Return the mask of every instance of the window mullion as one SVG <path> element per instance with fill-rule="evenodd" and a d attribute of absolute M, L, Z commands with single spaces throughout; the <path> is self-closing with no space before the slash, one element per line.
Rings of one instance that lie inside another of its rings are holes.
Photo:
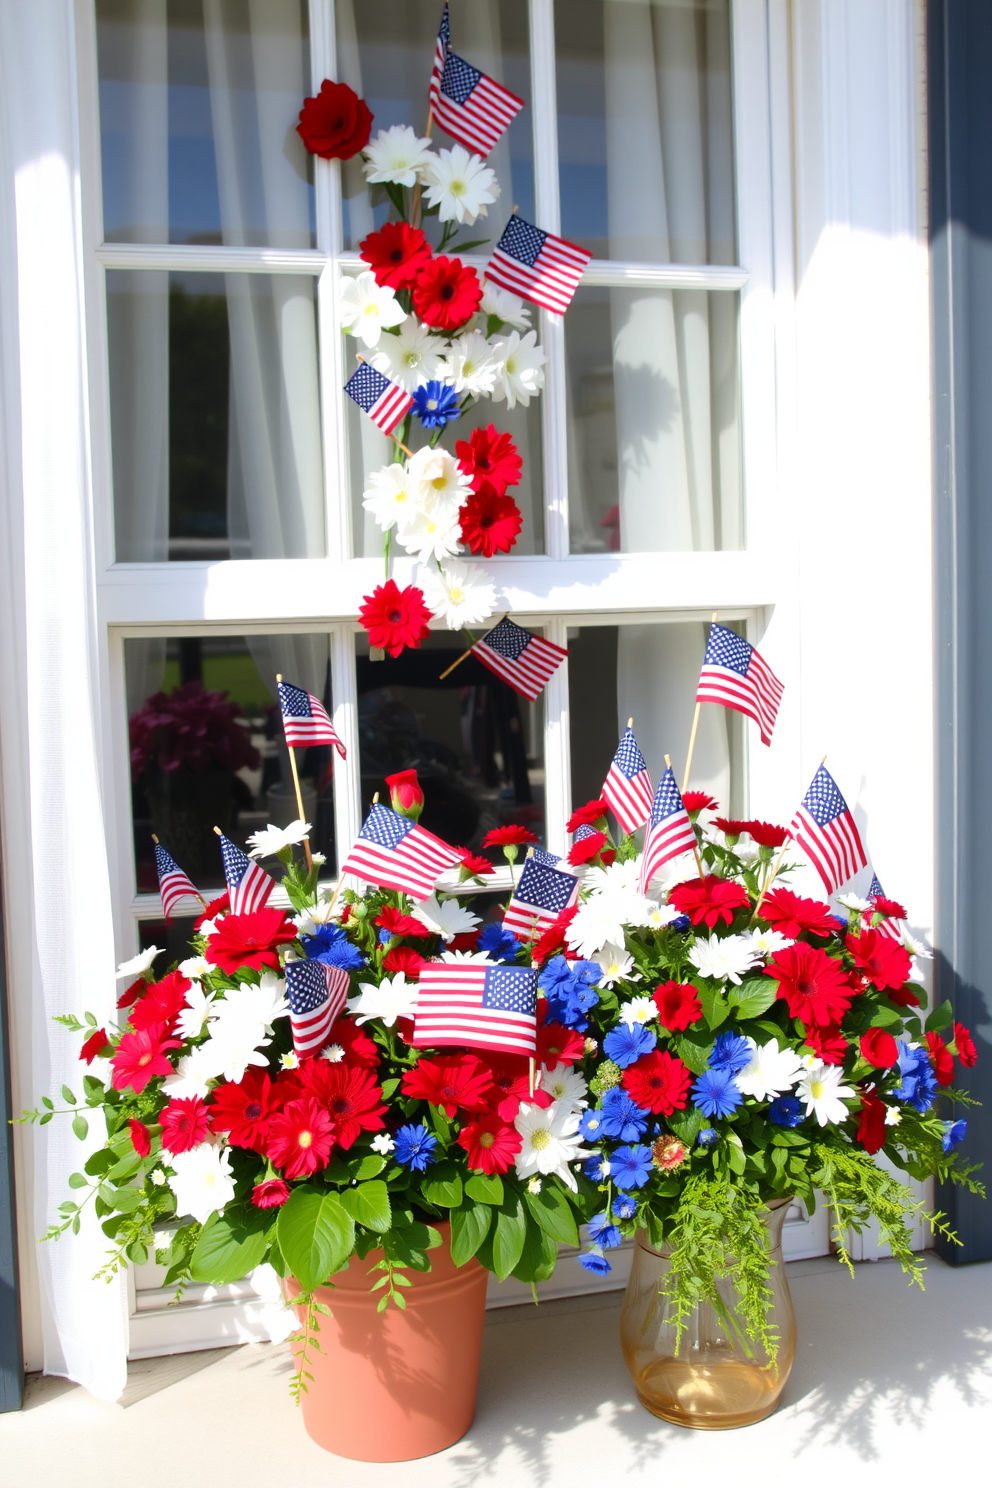
<path fill-rule="evenodd" d="M 335 841 L 338 864 L 347 855 L 361 827 L 361 784 L 358 715 L 358 703 L 354 632 L 350 625 L 336 625 L 330 631 L 334 727 L 347 751 L 347 760 L 335 759 L 333 781 L 335 812 Z"/>
<path fill-rule="evenodd" d="M 545 823 L 547 844 L 551 850 L 564 852 L 567 844 L 566 822 L 570 813 L 570 739 L 568 662 L 565 661 L 550 678 L 545 688 Z M 567 647 L 567 623 L 563 620 L 549 620 L 544 627 L 545 638 L 556 644 Z"/>

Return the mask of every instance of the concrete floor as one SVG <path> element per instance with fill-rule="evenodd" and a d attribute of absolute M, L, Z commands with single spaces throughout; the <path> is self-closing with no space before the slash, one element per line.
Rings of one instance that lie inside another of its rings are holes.
<path fill-rule="evenodd" d="M 791 1263 L 789 1271 L 799 1325 L 798 1357 L 779 1412 L 744 1432 L 699 1433 L 664 1424 L 639 1407 L 616 1341 L 620 1292 L 492 1312 L 487 1324 L 477 1418 L 471 1432 L 450 1450 L 419 1462 L 376 1466 L 330 1456 L 308 1440 L 287 1391 L 289 1348 L 258 1345 L 143 1361 L 130 1367 L 128 1390 L 119 1404 L 102 1404 L 66 1381 L 32 1376 L 23 1412 L 0 1417 L 0 1486 L 16 1488 L 216 1488 L 218 1484 L 351 1488 L 574 1488 L 691 1482 L 701 1488 L 774 1488 L 878 1485 L 881 1472 L 896 1482 L 985 1482 L 992 1453 L 992 1264 L 954 1270 L 930 1257 L 924 1294 L 910 1289 L 894 1263 L 860 1265 L 853 1283 L 831 1259 Z"/>

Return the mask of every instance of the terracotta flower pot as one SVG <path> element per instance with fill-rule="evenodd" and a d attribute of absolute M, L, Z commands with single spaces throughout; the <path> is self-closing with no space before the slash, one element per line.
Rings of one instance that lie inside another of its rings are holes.
<path fill-rule="evenodd" d="M 431 1272 L 405 1271 L 412 1285 L 404 1289 L 407 1306 L 403 1312 L 391 1304 L 381 1315 L 375 1310 L 383 1292 L 370 1290 L 383 1273 L 371 1269 L 382 1253 L 373 1252 L 364 1262 L 353 1257 L 346 1269 L 334 1276 L 334 1285 L 318 1288 L 315 1297 L 331 1309 L 331 1317 L 321 1316 L 319 1340 L 324 1353 L 310 1352 L 307 1367 L 314 1376 L 301 1400 L 304 1423 L 309 1436 L 323 1448 L 343 1457 L 370 1462 L 404 1461 L 428 1456 L 456 1443 L 466 1432 L 474 1419 L 488 1274 L 476 1260 L 456 1269 L 450 1257 L 450 1224 L 438 1223 L 444 1246 L 430 1252 Z"/>

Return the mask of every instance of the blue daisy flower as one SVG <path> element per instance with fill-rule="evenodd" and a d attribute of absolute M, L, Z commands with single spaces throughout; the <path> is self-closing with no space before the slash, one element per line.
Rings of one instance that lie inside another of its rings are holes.
<path fill-rule="evenodd" d="M 435 1160 L 434 1152 L 437 1144 L 437 1139 L 424 1124 L 401 1126 L 395 1135 L 394 1156 L 398 1164 L 409 1169 L 422 1172 Z"/>
<path fill-rule="evenodd" d="M 643 1134 L 648 1123 L 650 1113 L 636 1104 L 626 1090 L 618 1086 L 608 1090 L 603 1098 L 600 1114 L 602 1118 L 602 1132 L 609 1137 L 625 1141 L 635 1140 Z"/>
<path fill-rule="evenodd" d="M 693 1103 L 706 1117 L 725 1117 L 731 1115 L 741 1103 L 743 1098 L 731 1073 L 726 1070 L 710 1069 L 697 1079 L 692 1088 Z"/>
<path fill-rule="evenodd" d="M 423 426 L 427 428 L 442 428 L 449 422 L 461 417 L 461 410 L 458 406 L 458 395 L 454 389 L 439 381 L 431 380 L 416 389 L 413 395 L 413 411 Z"/>
<path fill-rule="evenodd" d="M 709 1069 L 714 1070 L 724 1070 L 732 1074 L 737 1074 L 751 1062 L 753 1055 L 752 1047 L 745 1037 L 732 1031 L 726 1031 L 717 1038 L 709 1062 Z"/>
<path fill-rule="evenodd" d="M 632 1220 L 636 1214 L 638 1206 L 636 1200 L 628 1193 L 623 1193 L 615 1197 L 611 1206 L 614 1216 L 621 1220 Z"/>
<path fill-rule="evenodd" d="M 635 1023 L 631 1025 L 621 1024 L 614 1028 L 606 1037 L 603 1044 L 604 1054 L 624 1070 L 655 1048 L 657 1040 L 655 1034 L 643 1025 Z"/>
<path fill-rule="evenodd" d="M 605 1212 L 597 1215 L 589 1221 L 588 1228 L 589 1237 L 592 1243 L 604 1249 L 617 1248 L 622 1242 L 622 1236 L 620 1230 Z"/>
<path fill-rule="evenodd" d="M 641 1188 L 651 1176 L 651 1149 L 644 1144 L 621 1146 L 615 1149 L 610 1159 L 611 1169 L 611 1176 L 617 1187 L 625 1190 Z"/>

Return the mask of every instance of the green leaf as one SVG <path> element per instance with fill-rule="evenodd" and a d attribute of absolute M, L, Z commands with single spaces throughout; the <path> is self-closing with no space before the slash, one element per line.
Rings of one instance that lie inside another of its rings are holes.
<path fill-rule="evenodd" d="M 736 1009 L 741 1020 L 759 1016 L 770 1008 L 778 996 L 778 982 L 772 977 L 749 978 L 739 986 L 731 986 L 728 992 L 728 1002 Z"/>
<path fill-rule="evenodd" d="M 557 1243 L 578 1246 L 579 1242 L 577 1226 L 572 1208 L 561 1192 L 551 1185 L 549 1180 L 545 1180 L 540 1193 L 534 1194 L 525 1190 L 524 1200 L 535 1221 L 550 1238 Z"/>
<path fill-rule="evenodd" d="M 236 1218 L 214 1213 L 209 1218 L 203 1228 L 191 1256 L 190 1265 L 191 1274 L 196 1281 L 220 1285 L 237 1281 L 260 1264 L 268 1247 L 268 1231 L 262 1224 L 250 1225 Z"/>
<path fill-rule="evenodd" d="M 903 1014 L 894 1008 L 880 1008 L 871 1019 L 870 1027 L 888 1028 L 897 1026 L 901 1027 L 903 1022 Z"/>
<path fill-rule="evenodd" d="M 391 1209 L 388 1191 L 384 1182 L 374 1179 L 343 1191 L 340 1195 L 340 1202 L 355 1221 L 378 1233 L 387 1233 L 391 1224 Z"/>
<path fill-rule="evenodd" d="M 369 1154 L 364 1156 L 350 1167 L 351 1177 L 359 1181 L 376 1178 L 382 1172 L 386 1165 L 386 1161 L 384 1157 L 378 1154 Z"/>
<path fill-rule="evenodd" d="M 88 1181 L 85 1175 L 80 1173 L 74 1173 L 69 1176 L 68 1185 L 71 1189 L 79 1189 L 89 1186 Z"/>
<path fill-rule="evenodd" d="M 114 1194 L 113 1199 L 114 1208 L 118 1211 L 124 1213 L 133 1213 L 144 1201 L 144 1195 L 140 1189 L 129 1187 L 119 1188 Z"/>
<path fill-rule="evenodd" d="M 503 1280 L 509 1275 L 520 1260 L 525 1240 L 527 1225 L 526 1213 L 521 1197 L 515 1193 L 510 1193 L 506 1197 L 502 1206 L 497 1210 L 492 1243 L 494 1270 L 499 1280 Z"/>
<path fill-rule="evenodd" d="M 77 1114 L 72 1121 L 72 1129 L 75 1136 L 80 1140 L 84 1140 L 88 1134 L 88 1121 L 81 1115 Z"/>
<path fill-rule="evenodd" d="M 475 1255 L 487 1234 L 491 1223 L 491 1209 L 487 1204 L 475 1203 L 451 1210 L 451 1252 L 453 1261 L 457 1268 L 462 1266 Z"/>
<path fill-rule="evenodd" d="M 771 1139 L 773 1147 L 782 1148 L 791 1148 L 809 1146 L 810 1136 L 788 1128 L 777 1128 Z"/>
<path fill-rule="evenodd" d="M 519 1260 L 512 1273 L 514 1277 L 526 1283 L 534 1284 L 548 1280 L 554 1272 L 557 1260 L 557 1245 L 550 1235 L 536 1224 L 528 1223 L 523 1249 Z"/>
<path fill-rule="evenodd" d="M 704 1126 L 709 1124 L 707 1119 L 703 1117 L 702 1112 L 693 1106 L 689 1110 L 675 1111 L 666 1118 L 667 1123 L 676 1136 L 687 1146 L 691 1146 Z"/>
<path fill-rule="evenodd" d="M 430 1203 L 447 1208 L 454 1208 L 461 1204 L 463 1195 L 462 1181 L 456 1165 L 453 1161 L 442 1161 L 429 1168 L 426 1172 L 421 1184 L 421 1190 L 425 1199 Z"/>
<path fill-rule="evenodd" d="M 394 1077 L 383 1082 L 381 1087 L 383 1099 L 388 1101 L 399 1087 L 400 1083 L 400 1077 Z"/>
<path fill-rule="evenodd" d="M 949 1026 L 953 1021 L 953 1010 L 950 1001 L 945 1001 L 932 1011 L 925 1023 L 925 1032 L 938 1032 Z"/>
<path fill-rule="evenodd" d="M 675 1046 L 678 1056 L 694 1075 L 702 1075 L 708 1067 L 708 1051 L 692 1040 L 683 1036 L 678 1036 L 675 1041 Z"/>
<path fill-rule="evenodd" d="M 711 1031 L 715 1030 L 728 1018 L 730 1009 L 726 999 L 719 987 L 706 982 L 695 983 L 698 998 L 702 1007 L 704 1019 Z"/>
<path fill-rule="evenodd" d="M 67 1085 L 63 1085 L 61 1091 L 63 1098 L 69 1106 L 74 1106 L 77 1104 L 76 1099 L 72 1091 Z"/>
<path fill-rule="evenodd" d="M 474 1174 L 465 1182 L 465 1192 L 468 1197 L 483 1203 L 494 1205 L 502 1204 L 504 1197 L 504 1188 L 502 1180 L 498 1175 L 488 1176 L 481 1174 Z"/>
<path fill-rule="evenodd" d="M 746 1159 L 740 1139 L 735 1133 L 728 1131 L 727 1136 L 727 1152 L 728 1162 L 732 1172 L 739 1176 L 743 1176 L 746 1165 Z"/>
<path fill-rule="evenodd" d="M 343 1266 L 354 1247 L 354 1222 L 335 1193 L 323 1193 L 306 1185 L 294 1191 L 287 1203 L 279 1211 L 276 1233 L 282 1253 L 292 1274 L 304 1291 L 310 1291 Z"/>

